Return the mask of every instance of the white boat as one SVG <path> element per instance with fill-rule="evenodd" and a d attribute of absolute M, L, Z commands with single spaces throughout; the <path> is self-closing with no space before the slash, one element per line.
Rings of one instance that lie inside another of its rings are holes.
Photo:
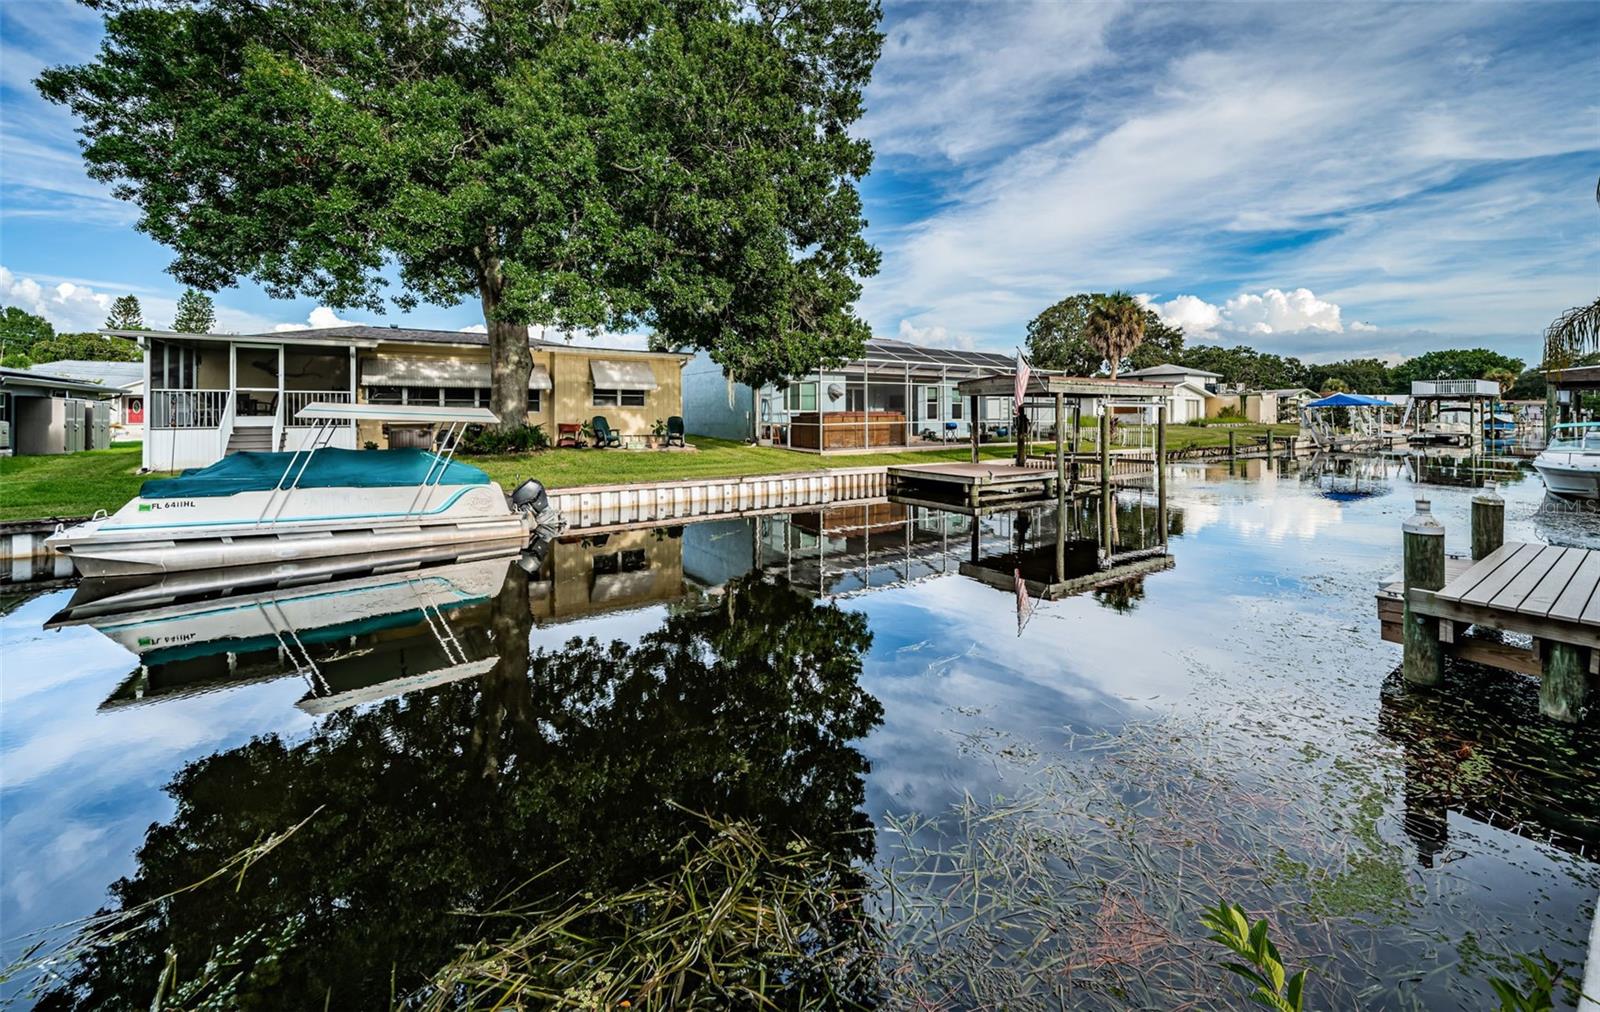
<path fill-rule="evenodd" d="M 1451 403 L 1441 405 L 1435 418 L 1422 424 L 1412 440 L 1419 442 L 1437 442 L 1464 445 L 1470 443 L 1472 435 L 1472 413 L 1470 405 Z"/>
<path fill-rule="evenodd" d="M 292 452 L 236 453 L 206 468 L 188 469 L 173 478 L 146 481 L 138 496 L 116 512 L 52 534 L 45 544 L 72 560 L 80 574 L 92 577 L 181 572 L 358 556 L 448 558 L 454 550 L 478 552 L 488 544 L 525 542 L 535 522 L 552 520 L 542 485 L 526 481 L 508 502 L 505 492 L 480 469 L 453 460 L 456 436 L 469 424 L 494 424 L 498 419 L 487 409 L 318 403 L 308 404 L 297 416 L 315 424 L 305 448 Z M 442 453 L 421 449 L 351 450 L 328 448 L 337 425 L 369 420 L 445 428 Z"/>
<path fill-rule="evenodd" d="M 1548 491 L 1565 496 L 1592 498 L 1600 497 L 1600 422 L 1558 424 L 1553 427 L 1549 444 L 1534 460 L 1533 465 L 1543 479 Z"/>

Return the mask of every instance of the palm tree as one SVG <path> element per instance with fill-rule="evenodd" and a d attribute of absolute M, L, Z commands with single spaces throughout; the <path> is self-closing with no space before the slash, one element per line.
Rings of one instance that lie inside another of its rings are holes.
<path fill-rule="evenodd" d="M 1587 352 L 1600 350 L 1600 297 L 1589 304 L 1571 308 L 1550 324 L 1545 333 L 1544 367 L 1548 369 L 1567 365 L 1576 357 Z M 1600 204 L 1600 182 L 1597 182 L 1596 199 Z"/>
<path fill-rule="evenodd" d="M 1110 367 L 1110 378 L 1116 380 L 1120 362 L 1142 343 L 1145 333 L 1145 309 L 1128 293 L 1119 291 L 1098 298 L 1091 309 L 1084 332 L 1092 347 L 1106 358 Z"/>

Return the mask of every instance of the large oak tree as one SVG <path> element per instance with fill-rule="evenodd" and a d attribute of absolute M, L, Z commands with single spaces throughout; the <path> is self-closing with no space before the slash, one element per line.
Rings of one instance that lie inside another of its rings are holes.
<path fill-rule="evenodd" d="M 879 255 L 865 240 L 857 182 L 870 168 L 871 147 L 848 134 L 882 41 L 876 0 L 83 0 L 105 14 L 105 39 L 96 61 L 44 72 L 39 89 L 79 116 L 89 172 L 140 207 L 139 228 L 176 252 L 169 272 L 185 284 L 212 291 L 249 277 L 277 297 L 307 296 L 341 309 L 480 301 L 491 339 L 494 407 L 509 423 L 525 409 L 529 324 L 574 329 L 649 327 L 678 347 L 705 349 L 741 381 L 760 384 L 858 353 L 869 331 L 853 312 L 861 277 L 875 273 Z"/>

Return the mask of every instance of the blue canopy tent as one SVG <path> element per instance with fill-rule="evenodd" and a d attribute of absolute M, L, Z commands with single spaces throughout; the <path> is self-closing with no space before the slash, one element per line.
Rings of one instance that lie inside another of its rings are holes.
<path fill-rule="evenodd" d="M 1397 406 L 1384 399 L 1351 393 L 1336 393 L 1308 403 L 1302 409 L 1302 422 L 1320 449 L 1352 449 L 1365 445 L 1381 445 L 1384 437 L 1382 411 Z M 1348 426 L 1336 425 L 1335 409 L 1347 409 L 1344 413 L 1349 422 Z"/>
<path fill-rule="evenodd" d="M 1396 406 L 1388 401 L 1363 395 L 1347 393 L 1336 393 L 1308 403 L 1304 407 L 1308 409 L 1322 408 L 1345 407 L 1388 408 Z"/>

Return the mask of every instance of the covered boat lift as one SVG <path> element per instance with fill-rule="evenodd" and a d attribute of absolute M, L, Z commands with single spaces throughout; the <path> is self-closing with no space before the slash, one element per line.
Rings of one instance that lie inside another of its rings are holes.
<path fill-rule="evenodd" d="M 1387 400 L 1358 394 L 1337 393 L 1305 404 L 1301 410 L 1302 425 L 1311 435 L 1319 450 L 1334 451 L 1387 448 L 1405 437 L 1402 432 L 1383 429 L 1383 412 L 1396 406 Z M 1341 432 L 1334 421 L 1334 410 L 1346 409 L 1350 419 L 1349 432 Z"/>

